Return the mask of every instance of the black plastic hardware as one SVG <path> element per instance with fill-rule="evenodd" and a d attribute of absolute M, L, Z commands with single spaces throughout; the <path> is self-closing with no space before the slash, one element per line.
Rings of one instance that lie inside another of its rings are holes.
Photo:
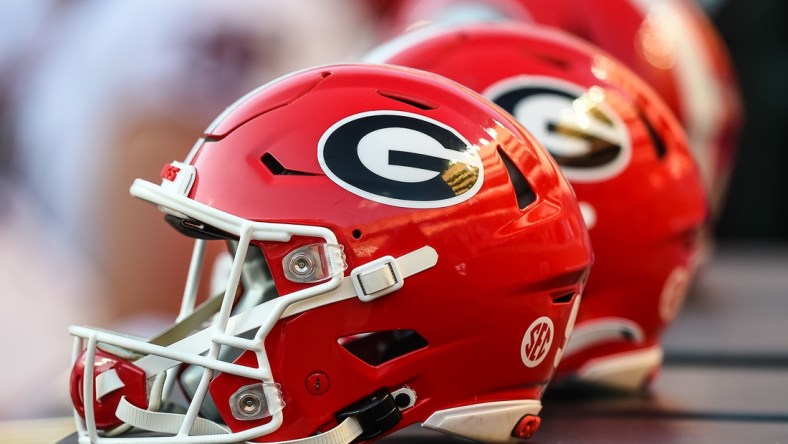
<path fill-rule="evenodd" d="M 340 423 L 348 417 L 355 416 L 362 428 L 362 434 L 354 441 L 363 441 L 381 434 L 391 429 L 397 425 L 403 416 L 390 393 L 385 390 L 380 390 L 370 396 L 355 403 L 336 414 L 336 419 Z"/>

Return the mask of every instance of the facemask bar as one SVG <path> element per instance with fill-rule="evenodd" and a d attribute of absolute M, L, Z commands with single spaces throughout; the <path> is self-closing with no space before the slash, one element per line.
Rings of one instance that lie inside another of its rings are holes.
<path fill-rule="evenodd" d="M 276 288 L 263 252 L 259 247 L 249 247 L 244 265 L 239 286 L 244 290 L 237 295 L 232 311 L 233 314 L 242 313 L 265 302 L 279 297 L 279 292 Z M 238 239 L 224 240 L 229 250 L 220 254 L 209 273 L 211 277 L 208 295 L 222 295 L 226 287 L 233 261 L 233 254 L 238 248 Z M 188 399 L 192 398 L 202 376 L 202 369 L 197 366 L 168 370 L 168 382 L 183 389 L 183 393 Z M 218 303 L 215 310 L 206 309 L 205 304 L 201 305 L 198 312 L 193 311 L 176 324 L 179 330 L 198 330 L 218 309 Z M 220 420 L 221 415 L 213 399 L 209 395 L 199 412 L 201 416 L 214 421 Z M 227 362 L 232 362 L 242 355 L 242 350 L 223 346 L 218 359 Z M 175 401 L 168 389 L 164 399 Z M 256 332 L 252 331 L 242 334 L 246 338 L 251 338 Z M 164 345 L 158 338 L 170 334 L 169 330 L 157 337 L 157 343 Z M 195 246 L 195 256 L 200 250 Z M 248 415 L 244 415 L 244 419 L 248 420 Z M 191 270 L 196 270 L 196 263 Z"/>
<path fill-rule="evenodd" d="M 75 409 L 75 416 L 80 443 L 112 444 L 117 443 L 232 443 L 251 440 L 275 431 L 283 422 L 281 397 L 273 377 L 264 345 L 265 339 L 279 319 L 349 298 L 356 298 L 368 302 L 391 293 L 402 287 L 406 278 L 435 266 L 438 261 L 438 251 L 427 245 L 396 258 L 385 256 L 354 268 L 346 280 L 343 275 L 344 265 L 332 267 L 335 271 L 328 279 L 314 286 L 272 299 L 231 316 L 231 310 L 250 242 L 254 240 L 286 242 L 296 235 L 323 239 L 326 245 L 338 247 L 336 237 L 329 229 L 322 227 L 249 221 L 187 198 L 183 189 L 156 185 L 137 179 L 131 189 L 133 195 L 158 205 L 164 211 L 175 216 L 194 219 L 240 238 L 223 298 L 209 299 L 198 308 L 194 307 L 198 277 L 202 267 L 203 246 L 198 243 L 195 249 L 178 324 L 195 325 L 201 316 L 213 314 L 221 301 L 215 325 L 189 334 L 194 330 L 165 332 L 168 340 L 150 342 L 114 333 L 74 325 L 68 329 L 75 338 L 72 366 L 84 348 L 87 362 L 92 363 L 99 344 L 117 347 L 146 356 L 133 361 L 134 365 L 145 372 L 146 378 L 159 377 L 182 364 L 202 367 L 204 373 L 186 415 L 170 414 L 140 409 L 122 399 L 115 413 L 118 418 L 141 429 L 170 434 L 175 436 L 151 437 L 127 436 L 118 438 L 98 436 L 92 401 L 123 386 L 116 373 L 112 379 L 112 370 L 99 374 L 94 380 L 94 364 L 84 365 L 82 396 L 84 400 L 86 417 L 84 423 Z M 205 402 L 208 382 L 217 371 L 260 381 L 271 415 L 270 423 L 232 434 L 223 426 L 198 416 L 199 407 Z M 363 432 L 355 417 L 349 417 L 334 428 L 321 434 L 296 440 L 305 443 L 350 443 Z M 258 361 L 258 369 L 217 359 L 218 353 L 223 345 L 254 352 Z M 340 248 L 330 248 L 323 260 L 335 261 L 342 256 Z M 253 340 L 238 338 L 241 333 L 256 331 Z M 122 429 L 124 424 L 109 433 Z"/>
<path fill-rule="evenodd" d="M 179 323 L 194 312 L 199 286 L 200 277 L 203 269 L 206 241 L 203 239 L 196 239 L 191 259 L 186 283 L 179 313 L 176 319 L 176 323 Z M 176 381 L 177 368 L 174 367 L 166 371 L 164 385 L 161 396 L 162 400 L 168 398 Z"/>
<path fill-rule="evenodd" d="M 181 305 L 178 317 L 176 318 L 176 322 L 180 322 L 186 317 L 193 313 L 195 307 L 200 278 L 202 271 L 206 246 L 206 240 L 200 239 L 196 239 L 188 273 L 187 280 Z"/>
<path fill-rule="evenodd" d="M 282 424 L 282 412 L 274 406 L 271 422 L 242 432 L 219 435 L 197 436 L 190 434 L 198 419 L 198 413 L 207 393 L 208 385 L 217 371 L 259 380 L 265 384 L 275 385 L 264 344 L 266 336 L 292 304 L 338 289 L 343 279 L 341 271 L 318 285 L 283 296 L 259 306 L 255 313 L 263 316 L 247 316 L 257 321 L 251 324 L 231 321 L 230 314 L 249 245 L 252 240 L 287 242 L 294 235 L 321 238 L 329 245 L 337 245 L 336 236 L 328 228 L 299 225 L 252 222 L 213 208 L 145 181 L 136 180 L 131 189 L 133 195 L 156 204 L 164 211 L 180 217 L 187 216 L 239 237 L 238 245 L 226 290 L 214 325 L 168 346 L 157 345 L 113 333 L 99 331 L 83 327 L 71 327 L 70 332 L 76 336 L 74 361 L 81 351 L 86 338 L 87 342 L 86 360 L 91 363 L 99 343 L 105 343 L 148 355 L 134 363 L 145 370 L 149 378 L 183 363 L 204 367 L 204 373 L 181 424 L 176 437 L 149 438 L 106 438 L 98 436 L 92 405 L 96 390 L 93 365 L 85 365 L 83 394 L 85 401 L 85 427 L 80 427 L 80 442 L 99 442 L 104 443 L 141 441 L 146 443 L 163 442 L 200 442 L 211 443 L 244 441 L 270 433 Z M 202 266 L 204 246 L 198 241 L 195 248 L 179 319 L 183 319 L 194 310 L 197 284 Z M 221 361 L 217 358 L 222 345 L 253 351 L 257 355 L 258 369 Z M 253 340 L 238 338 L 237 333 L 259 327 Z M 199 353 L 201 344 L 209 344 L 206 356 L 191 351 L 196 348 Z M 78 427 L 82 422 L 77 414 Z"/>

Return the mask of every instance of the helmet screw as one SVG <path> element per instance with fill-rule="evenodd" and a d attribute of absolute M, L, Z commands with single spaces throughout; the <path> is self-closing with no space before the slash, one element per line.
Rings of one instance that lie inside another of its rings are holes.
<path fill-rule="evenodd" d="M 261 411 L 262 407 L 262 401 L 259 396 L 255 393 L 250 391 L 241 395 L 237 399 L 237 403 L 238 411 L 243 415 L 249 417 L 257 415 Z"/>
<path fill-rule="evenodd" d="M 308 392 L 312 395 L 322 395 L 328 391 L 330 384 L 329 378 L 326 374 L 322 372 L 317 371 L 312 373 L 307 377 L 306 382 L 306 388 Z"/>

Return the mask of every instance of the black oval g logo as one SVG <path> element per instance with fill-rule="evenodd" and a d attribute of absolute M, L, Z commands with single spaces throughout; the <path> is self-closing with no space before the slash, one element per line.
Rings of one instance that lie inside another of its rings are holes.
<path fill-rule="evenodd" d="M 626 168 L 631 158 L 631 140 L 626 126 L 617 114 L 608 109 L 603 102 L 605 92 L 598 88 L 585 88 L 555 79 L 535 76 L 521 76 L 502 81 L 489 88 L 484 95 L 510 113 L 531 132 L 547 149 L 559 165 L 567 178 L 574 182 L 596 182 L 614 177 Z"/>
<path fill-rule="evenodd" d="M 318 147 L 318 159 L 321 167 L 329 178 L 348 191 L 374 201 L 394 206 L 414 208 L 438 208 L 457 204 L 470 198 L 478 192 L 483 182 L 483 167 L 477 149 L 455 130 L 439 122 L 417 114 L 395 111 L 371 111 L 350 116 L 332 125 L 321 137 Z"/>

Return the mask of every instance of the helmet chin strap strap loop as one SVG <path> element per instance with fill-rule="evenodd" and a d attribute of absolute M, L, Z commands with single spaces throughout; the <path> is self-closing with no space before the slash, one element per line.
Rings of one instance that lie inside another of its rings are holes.
<path fill-rule="evenodd" d="M 127 401 L 124 396 L 121 400 L 116 412 L 118 418 L 135 427 L 158 433 L 177 434 L 184 419 L 184 415 L 171 413 L 153 412 L 136 407 Z M 320 434 L 304 438 L 278 442 L 282 444 L 348 444 L 361 435 L 362 428 L 355 417 L 348 417 L 334 428 Z M 212 421 L 202 418 L 197 418 L 190 432 L 190 436 L 227 435 L 231 433 L 224 427 Z"/>

